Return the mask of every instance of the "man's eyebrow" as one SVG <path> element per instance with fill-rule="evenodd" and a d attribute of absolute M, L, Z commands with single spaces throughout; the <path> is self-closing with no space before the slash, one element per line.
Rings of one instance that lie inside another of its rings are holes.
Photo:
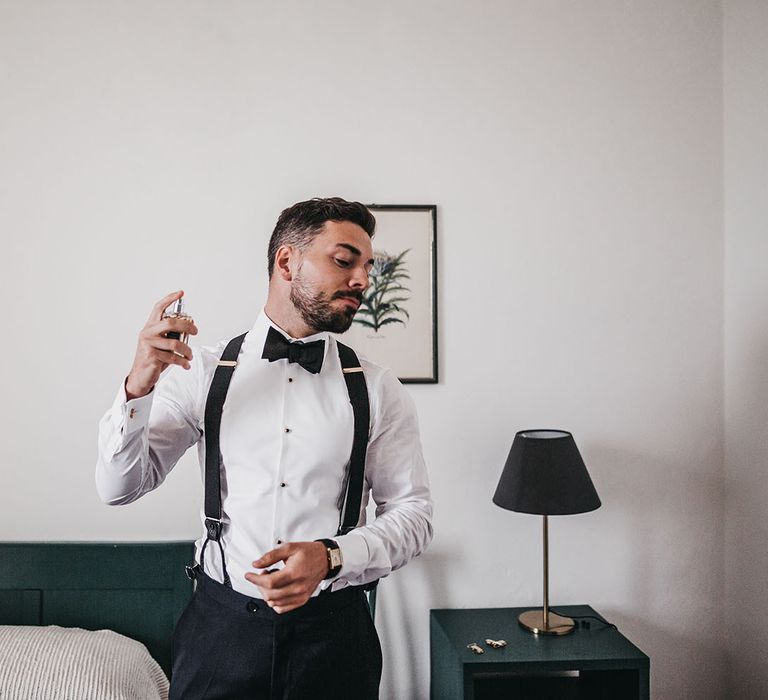
<path fill-rule="evenodd" d="M 352 245 L 345 243 L 338 243 L 336 247 L 341 247 L 347 249 L 358 257 L 362 255 L 361 251 Z M 367 263 L 373 265 L 374 261 L 372 257 Z"/>

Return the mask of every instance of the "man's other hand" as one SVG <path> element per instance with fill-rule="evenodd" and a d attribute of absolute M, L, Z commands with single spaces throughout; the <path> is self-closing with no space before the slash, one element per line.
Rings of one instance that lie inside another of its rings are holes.
<path fill-rule="evenodd" d="M 272 609 L 281 614 L 303 606 L 307 601 L 328 572 L 327 548 L 320 542 L 297 542 L 284 544 L 268 552 L 252 563 L 255 568 L 265 569 L 282 560 L 286 565 L 281 569 L 271 573 L 245 573 L 245 579 L 258 586 L 265 601 Z"/>

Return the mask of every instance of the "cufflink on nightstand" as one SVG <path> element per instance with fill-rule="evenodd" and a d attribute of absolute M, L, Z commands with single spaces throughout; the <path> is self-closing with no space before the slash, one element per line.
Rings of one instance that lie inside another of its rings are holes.
<path fill-rule="evenodd" d="M 498 640 L 486 639 L 485 642 L 487 644 L 491 647 L 495 649 L 499 649 L 507 646 L 507 642 L 504 640 Z"/>

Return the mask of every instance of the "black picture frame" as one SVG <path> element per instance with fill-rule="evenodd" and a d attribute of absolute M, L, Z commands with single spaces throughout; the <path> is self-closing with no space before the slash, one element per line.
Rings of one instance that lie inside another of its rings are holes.
<path fill-rule="evenodd" d="M 350 329 L 344 336 L 344 342 L 348 342 L 370 360 L 392 369 L 404 384 L 429 384 L 438 382 L 437 239 L 437 205 L 366 204 L 377 220 L 373 244 L 375 264 L 370 276 L 371 285 Z"/>

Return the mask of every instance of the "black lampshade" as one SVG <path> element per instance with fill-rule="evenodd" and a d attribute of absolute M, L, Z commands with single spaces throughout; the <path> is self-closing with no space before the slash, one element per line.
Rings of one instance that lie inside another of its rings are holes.
<path fill-rule="evenodd" d="M 521 431 L 516 434 L 493 499 L 496 505 L 515 512 L 545 515 L 561 515 L 583 513 L 599 508 L 601 503 L 572 435 L 567 431 L 543 429 Z"/>

